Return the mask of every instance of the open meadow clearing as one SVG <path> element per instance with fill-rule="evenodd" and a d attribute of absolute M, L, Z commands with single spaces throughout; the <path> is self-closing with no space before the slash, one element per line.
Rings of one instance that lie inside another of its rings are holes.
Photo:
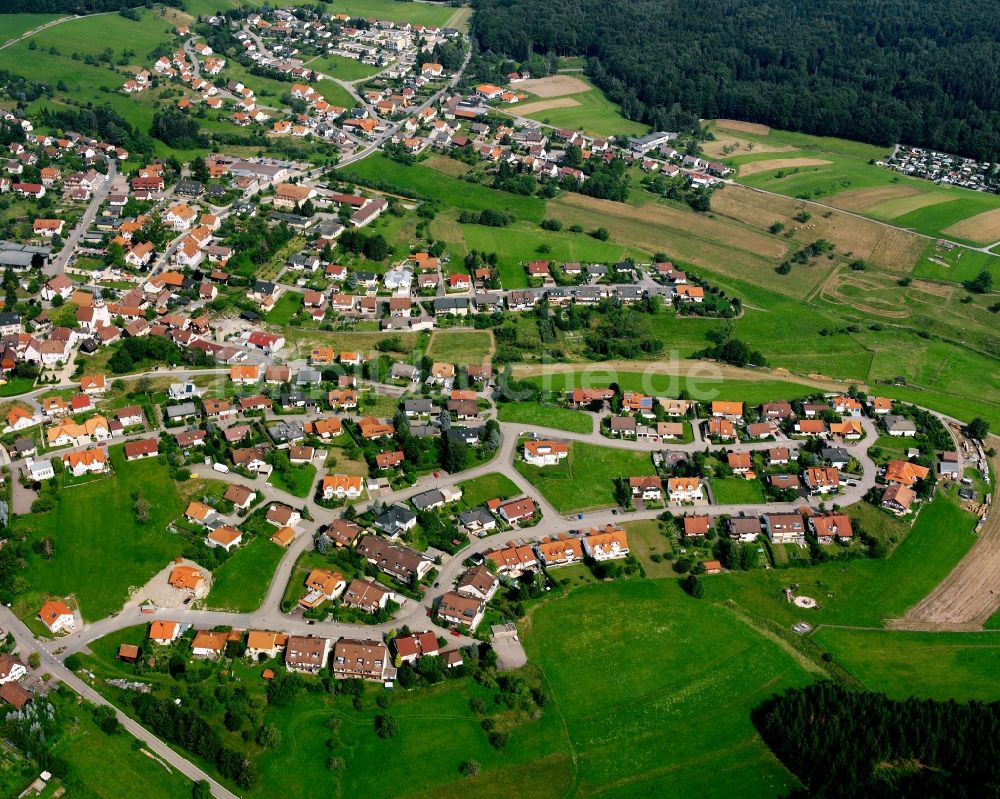
<path fill-rule="evenodd" d="M 529 93 L 529 99 L 523 103 L 502 106 L 502 110 L 511 115 L 528 117 L 558 128 L 563 127 L 577 129 L 589 134 L 599 136 L 624 135 L 640 135 L 648 131 L 648 126 L 627 119 L 622 115 L 620 107 L 608 99 L 603 92 L 581 76 L 557 75 L 539 79 L 534 79 L 513 84 L 512 89 Z"/>
<path fill-rule="evenodd" d="M 465 365 L 478 365 L 487 363 L 493 350 L 492 335 L 490 331 L 476 330 L 439 330 L 432 333 L 428 355 L 436 361 Z"/>
<path fill-rule="evenodd" d="M 574 233 L 567 231 L 545 231 L 532 222 L 520 221 L 504 228 L 470 224 L 460 225 L 451 214 L 441 214 L 430 224 L 434 235 L 448 242 L 453 264 L 459 264 L 469 251 L 474 250 L 485 253 L 495 253 L 502 286 L 506 289 L 526 287 L 528 282 L 525 266 L 531 261 L 542 259 L 558 262 L 573 261 L 583 263 L 615 263 L 626 257 L 636 258 L 649 257 L 644 250 L 609 241 L 601 241 L 582 233 Z"/>
<path fill-rule="evenodd" d="M 644 476 L 653 473 L 653 467 L 648 453 L 577 442 L 570 444 L 570 455 L 555 466 L 537 467 L 515 459 L 515 467 L 559 512 L 570 513 L 615 506 L 613 481 L 620 477 Z"/>
<path fill-rule="evenodd" d="M 666 795 L 680 797 L 775 796 L 795 784 L 760 741 L 749 719 L 749 710 L 768 695 L 811 681 L 809 670 L 793 656 L 758 633 L 729 610 L 685 597 L 675 580 L 618 582 L 580 587 L 561 600 L 545 603 L 531 614 L 526 646 L 530 661 L 538 663 L 567 732 L 578 770 L 576 795 L 627 797 Z M 596 651 L 605 663 L 628 662 L 612 682 L 592 661 Z M 663 741 L 684 739 L 684 747 L 664 747 Z"/>
<path fill-rule="evenodd" d="M 887 155 L 887 149 L 862 143 L 769 129 L 724 120 L 711 123 L 708 129 L 720 131 L 720 140 L 732 139 L 734 133 L 742 134 L 736 142 L 723 144 L 730 152 L 712 151 L 737 169 L 737 180 L 745 185 L 800 199 L 812 200 L 885 221 L 931 236 L 941 235 L 973 243 L 990 243 L 1000 240 L 994 210 L 1000 211 L 1000 197 L 994 195 L 909 177 L 875 164 Z M 792 148 L 777 159 L 773 154 L 776 147 Z"/>
<path fill-rule="evenodd" d="M 110 447 L 110 459 L 115 475 L 60 489 L 56 507 L 52 510 L 15 519 L 14 528 L 27 534 L 29 543 L 45 538 L 53 540 L 55 554 L 47 559 L 35 554 L 30 555 L 23 573 L 32 589 L 18 597 L 18 615 L 34 615 L 48 596 L 75 596 L 85 620 L 96 620 L 118 611 L 127 599 L 130 588 L 142 585 L 183 549 L 183 539 L 168 532 L 165 527 L 182 513 L 183 508 L 176 489 L 165 468 L 157 459 L 125 462 L 121 446 Z M 139 494 L 150 503 L 150 519 L 145 524 L 137 520 L 134 505 Z"/>
<path fill-rule="evenodd" d="M 379 72 L 383 67 L 375 65 L 363 64 L 360 60 L 336 55 L 325 55 L 307 61 L 309 68 L 335 78 L 350 82 L 365 79 Z"/>
<path fill-rule="evenodd" d="M 1000 637 L 993 633 L 931 633 L 896 631 L 878 631 L 822 627 L 812 636 L 815 642 L 834 657 L 865 689 L 887 693 L 891 698 L 902 699 L 913 696 L 944 700 L 966 701 L 970 700 L 995 701 L 1000 697 L 1000 677 L 995 666 L 1000 653 Z"/>
<path fill-rule="evenodd" d="M 535 402 L 519 402 L 499 402 L 497 409 L 497 419 L 502 422 L 511 422 L 532 425 L 570 432 L 588 434 L 593 432 L 593 416 L 582 412 Z"/>
<path fill-rule="evenodd" d="M 232 555 L 214 572 L 212 588 L 204 603 L 207 608 L 237 612 L 252 612 L 259 608 L 266 594 L 277 565 L 285 553 L 285 549 L 270 541 L 268 535 L 256 534 L 248 544 L 237 548 Z"/>
<path fill-rule="evenodd" d="M 60 19 L 65 19 L 67 15 L 59 14 L 25 13 L 5 14 L 0 17 L 0 45 L 22 36 L 26 33 L 39 27 Z"/>
<path fill-rule="evenodd" d="M 494 472 L 475 478 L 459 482 L 458 487 L 464 492 L 461 501 L 467 508 L 475 508 L 494 498 L 507 499 L 518 496 L 521 492 L 515 483 L 507 476 L 498 472 Z"/>
<path fill-rule="evenodd" d="M 773 569 L 763 573 L 731 573 L 723 580 L 706 581 L 706 598 L 717 601 L 731 599 L 751 612 L 774 620 L 783 626 L 794 624 L 803 619 L 816 626 L 822 624 L 881 628 L 887 620 L 898 617 L 932 590 L 962 558 L 976 540 L 972 532 L 973 516 L 959 507 L 953 486 L 922 509 L 911 531 L 887 559 L 841 561 L 804 568 Z M 781 589 L 794 583 L 801 585 L 798 593 L 817 599 L 820 607 L 803 615 L 803 610 L 786 601 Z"/>
<path fill-rule="evenodd" d="M 496 191 L 489 188 L 451 178 L 436 170 L 422 164 L 404 165 L 377 153 L 359 162 L 345 167 L 340 173 L 342 178 L 359 182 L 418 199 L 438 200 L 448 206 L 467 210 L 502 209 L 514 214 L 519 218 L 537 222 L 541 220 L 544 207 L 543 201 L 537 198 Z"/>

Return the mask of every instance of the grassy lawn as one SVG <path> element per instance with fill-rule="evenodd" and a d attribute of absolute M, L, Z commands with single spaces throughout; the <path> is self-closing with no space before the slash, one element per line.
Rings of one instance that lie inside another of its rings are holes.
<path fill-rule="evenodd" d="M 560 512 L 570 513 L 614 506 L 613 480 L 620 476 L 624 477 L 648 475 L 654 473 L 649 454 L 577 442 L 571 445 L 569 457 L 556 466 L 538 467 L 516 460 L 515 468 L 540 491 L 545 498 Z"/>
<path fill-rule="evenodd" d="M 359 182 L 371 182 L 401 194 L 422 199 L 438 200 L 447 206 L 474 211 L 489 209 L 502 209 L 514 214 L 517 218 L 540 222 L 544 211 L 544 202 L 538 198 L 497 191 L 488 187 L 465 182 L 445 175 L 438 171 L 419 163 L 407 166 L 387 158 L 379 152 L 355 164 L 348 166 L 342 173 L 343 179 L 355 179 Z"/>
<path fill-rule="evenodd" d="M 446 5 L 440 5 L 411 2 L 407 0 L 338 0 L 334 6 L 332 13 L 344 13 L 354 17 L 371 18 L 418 24 L 443 26 L 454 13 L 454 9 Z"/>
<path fill-rule="evenodd" d="M 334 77 L 341 80 L 350 82 L 366 78 L 380 71 L 382 67 L 364 64 L 359 60 L 336 55 L 327 55 L 308 62 L 309 68 Z"/>
<path fill-rule="evenodd" d="M 252 612 L 260 607 L 276 568 L 286 550 L 270 541 L 267 535 L 258 534 L 247 544 L 236 549 L 233 554 L 214 574 L 214 582 L 205 603 L 207 607 L 238 612 Z"/>
<path fill-rule="evenodd" d="M 641 521 L 626 523 L 625 528 L 627 532 L 630 552 L 638 558 L 649 578 L 676 577 L 670 563 L 666 558 L 670 556 L 672 552 L 671 540 L 661 531 L 660 522 L 654 520 Z M 649 558 L 653 554 L 661 555 L 665 558 L 658 563 Z"/>
<path fill-rule="evenodd" d="M 51 754 L 67 762 L 70 772 L 72 789 L 67 793 L 91 799 L 119 799 L 132 793 L 137 785 L 141 785 L 144 797 L 151 799 L 189 799 L 193 783 L 179 772 L 148 756 L 132 736 L 124 732 L 109 736 L 99 729 L 90 710 L 77 705 L 76 696 L 67 692 L 67 697 L 56 699 L 57 715 L 65 719 L 65 728 L 54 742 L 49 742 Z"/>
<path fill-rule="evenodd" d="M 270 484 L 277 488 L 288 492 L 297 497 L 308 497 L 316 478 L 317 471 L 316 466 L 311 464 L 292 465 L 288 481 L 284 475 L 277 471 L 273 472 L 269 479 Z"/>
<path fill-rule="evenodd" d="M 719 505 L 764 503 L 764 498 L 763 490 L 758 480 L 746 480 L 742 478 L 728 478 L 726 479 L 713 479 L 709 482 L 716 501 Z"/>
<path fill-rule="evenodd" d="M 897 618 L 931 591 L 951 570 L 976 540 L 972 532 L 973 517 L 959 507 L 952 487 L 922 509 L 912 530 L 887 559 L 842 561 L 809 568 L 773 569 L 764 573 L 731 573 L 723 580 L 706 581 L 706 597 L 715 600 L 730 598 L 757 614 L 771 618 L 783 625 L 790 625 L 804 619 L 815 625 L 824 624 L 881 627 L 886 619 Z M 782 588 L 799 582 L 801 594 L 815 598 L 821 607 L 806 614 L 784 600 Z"/>
<path fill-rule="evenodd" d="M 458 224 L 452 215 L 439 215 L 431 225 L 435 235 L 448 242 L 453 264 L 462 262 L 462 258 L 471 250 L 497 253 L 497 263 L 503 287 L 509 289 L 527 286 L 525 264 L 536 259 L 544 259 L 556 262 L 575 261 L 586 263 L 613 263 L 631 256 L 637 260 L 650 257 L 642 249 L 621 244 L 601 241 L 583 233 L 574 233 L 567 231 L 544 231 L 534 222 L 520 221 L 507 228 L 498 228 L 468 224 Z"/>
<path fill-rule="evenodd" d="M 492 338 L 489 331 L 464 330 L 460 331 L 449 331 L 441 330 L 434 333 L 431 339 L 429 355 L 436 361 L 469 365 L 477 365 L 485 363 L 489 358 L 492 351 Z"/>
<path fill-rule="evenodd" d="M 577 433 L 590 434 L 593 430 L 593 418 L 585 413 L 555 406 L 551 406 L 536 402 L 507 402 L 498 404 L 498 420 L 502 422 L 511 422 L 532 425 Z"/>
<path fill-rule="evenodd" d="M 125 463 L 121 445 L 110 448 L 114 476 L 62 490 L 56 508 L 44 514 L 33 514 L 15 519 L 13 529 L 27 533 L 29 542 L 46 537 L 53 538 L 55 554 L 49 560 L 30 553 L 23 574 L 31 589 L 17 600 L 19 616 L 33 615 L 48 596 L 75 595 L 85 620 L 99 619 L 119 610 L 127 598 L 129 588 L 143 584 L 183 549 L 183 540 L 166 532 L 165 526 L 184 511 L 176 487 L 156 458 Z M 136 495 L 140 492 L 150 502 L 150 521 L 144 524 L 137 523 L 133 509 Z"/>
<path fill-rule="evenodd" d="M 457 485 L 463 492 L 462 503 L 468 507 L 473 508 L 482 505 L 488 500 L 495 498 L 507 499 L 516 496 L 521 493 L 516 484 L 506 476 L 500 473 L 492 473 L 461 482 Z"/>
<path fill-rule="evenodd" d="M 3 25 L 0 34 L 0 43 L 16 38 L 37 27 L 60 18 L 65 15 L 54 14 L 17 13 L 19 14 L 5 14 L 3 18 Z"/>
<path fill-rule="evenodd" d="M 912 696 L 942 699 L 996 701 L 1000 696 L 1000 675 L 995 667 L 1000 653 L 1000 637 L 992 633 L 934 633 L 820 628 L 812 638 L 829 653 L 869 690 L 884 692 L 896 700 Z"/>
<path fill-rule="evenodd" d="M 617 382 L 623 391 L 636 391 L 663 396 L 677 396 L 683 389 L 700 401 L 723 400 L 740 400 L 754 405 L 773 400 L 802 398 L 816 390 L 811 387 L 793 382 L 780 380 L 746 380 L 688 377 L 649 372 L 619 370 L 599 364 L 577 370 L 562 371 L 526 378 L 544 390 L 563 393 L 577 387 L 606 387 L 613 382 Z"/>
<path fill-rule="evenodd" d="M 583 75 L 573 75 L 580 80 L 592 86 L 588 91 L 563 96 L 562 101 L 574 103 L 558 108 L 552 108 L 530 112 L 525 116 L 559 128 L 572 128 L 594 136 L 637 135 L 645 134 L 649 129 L 647 125 L 626 119 L 622 114 L 619 106 L 608 99 L 601 90 L 591 84 Z M 554 97 L 538 98 L 530 95 L 525 103 L 556 100 L 561 98 Z M 514 114 L 520 114 L 518 105 L 502 107 Z"/>
<path fill-rule="evenodd" d="M 34 386 L 34 382 L 33 378 L 13 377 L 3 383 L 0 387 L 0 397 L 10 397 L 26 393 L 32 390 Z"/>
<path fill-rule="evenodd" d="M 674 580 L 618 582 L 581 587 L 559 601 L 548 602 L 534 612 L 525 643 L 530 662 L 540 664 L 555 708 L 563 720 L 577 767 L 577 794 L 622 797 L 663 796 L 679 797 L 772 796 L 784 794 L 795 782 L 757 738 L 748 711 L 768 695 L 810 682 L 809 672 L 785 651 L 759 635 L 728 609 L 687 598 Z M 611 680 L 592 664 L 595 651 L 609 662 L 629 663 Z M 682 747 L 663 747 L 664 740 L 685 740 Z M 550 796 L 563 793 L 555 785 Z"/>
<path fill-rule="evenodd" d="M 265 319 L 269 324 L 282 325 L 287 325 L 288 323 L 302 305 L 303 295 L 296 292 L 285 292 L 277 301 L 271 311 L 266 314 Z"/>

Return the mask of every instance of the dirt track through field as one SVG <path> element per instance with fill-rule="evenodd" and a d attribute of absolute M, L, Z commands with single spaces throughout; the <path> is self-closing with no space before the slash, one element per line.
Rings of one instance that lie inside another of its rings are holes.
<path fill-rule="evenodd" d="M 543 78 L 526 80 L 516 83 L 512 88 L 518 91 L 522 90 L 543 98 L 550 98 L 590 91 L 591 87 L 585 82 L 578 78 L 567 75 L 556 75 Z"/>
<path fill-rule="evenodd" d="M 563 97 L 557 99 L 547 100 L 515 105 L 512 109 L 512 113 L 520 115 L 526 115 L 559 108 L 579 106 L 579 102 L 571 97 Z"/>
<path fill-rule="evenodd" d="M 716 127 L 726 129 L 751 134 L 764 136 L 769 135 L 770 131 L 769 126 L 761 124 L 729 119 L 716 119 Z"/>
<path fill-rule="evenodd" d="M 888 624 L 891 629 L 940 631 L 972 631 L 981 629 L 983 625 L 1000 607 L 1000 508 L 995 507 L 1000 499 L 1000 490 L 994 487 L 992 510 L 978 535 L 978 540 L 946 578 L 926 597 L 910 609 L 902 619 L 891 620 Z M 1000 473 L 1000 454 L 992 459 L 994 474 Z M 993 436 L 987 446 L 1000 447 L 1000 439 Z"/>
<path fill-rule="evenodd" d="M 739 174 L 741 178 L 762 172 L 780 169 L 791 169 L 803 167 L 820 166 L 830 164 L 829 160 L 813 158 L 787 158 L 783 159 L 773 159 L 751 162 L 739 166 Z"/>

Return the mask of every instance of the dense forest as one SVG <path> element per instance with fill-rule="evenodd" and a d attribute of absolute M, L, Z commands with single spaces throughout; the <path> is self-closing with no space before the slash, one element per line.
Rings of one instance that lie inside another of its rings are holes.
<path fill-rule="evenodd" d="M 767 700 L 755 711 L 753 720 L 765 742 L 806 787 L 792 794 L 796 799 L 847 799 L 852 796 L 879 799 L 894 797 L 952 799 L 999 797 L 1000 789 L 1000 704 L 941 702 L 917 699 L 894 701 L 881 694 L 853 691 L 826 681 Z"/>
<path fill-rule="evenodd" d="M 970 0 L 885 0 L 876 4 L 863 0 L 703 0 L 695 4 L 683 0 L 475 0 L 474 34 L 481 49 L 523 61 L 537 53 L 589 56 L 587 72 L 622 107 L 626 116 L 670 131 L 692 126 L 697 118 L 732 117 L 805 132 L 843 137 L 887 145 L 900 141 L 991 160 L 1000 158 L 1000 18 L 994 5 Z"/>

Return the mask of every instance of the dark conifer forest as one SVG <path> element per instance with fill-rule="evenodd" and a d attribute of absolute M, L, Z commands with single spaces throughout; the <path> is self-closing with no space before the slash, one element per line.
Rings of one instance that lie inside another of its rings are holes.
<path fill-rule="evenodd" d="M 900 141 L 990 160 L 1000 158 L 1000 14 L 995 3 L 968 0 L 684 0 L 475 0 L 474 32 L 480 48 L 524 62 L 532 53 L 587 56 L 590 76 L 632 118 L 672 131 L 692 125 L 699 118 L 731 117 L 763 123 L 780 128 L 860 140 L 885 145 Z"/>
<path fill-rule="evenodd" d="M 856 797 L 868 799 L 966 799 L 990 799 L 1000 796 L 1000 703 L 960 703 L 914 699 L 894 701 L 881 694 L 853 691 L 826 681 L 769 699 L 754 711 L 753 720 L 762 737 L 788 769 L 800 779 L 805 787 L 791 795 L 796 799 L 852 799 Z"/>

